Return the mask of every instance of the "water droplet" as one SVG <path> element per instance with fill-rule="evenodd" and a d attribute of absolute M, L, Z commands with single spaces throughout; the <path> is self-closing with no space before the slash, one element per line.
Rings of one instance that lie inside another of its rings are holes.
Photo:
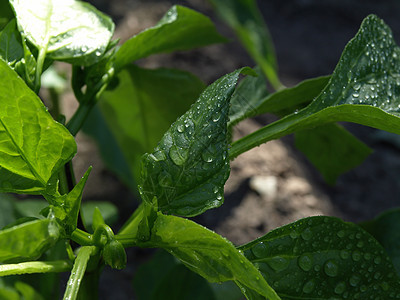
<path fill-rule="evenodd" d="M 102 52 L 98 50 L 96 52 L 95 50 L 95 55 L 99 57 L 100 55 L 101 57 Z"/>
<path fill-rule="evenodd" d="M 185 126 L 181 124 L 180 123 L 177 127 L 177 131 L 181 133 L 184 132 L 185 128 Z"/>
<path fill-rule="evenodd" d="M 354 98 L 358 98 L 359 97 L 359 93 L 355 93 L 357 92 L 353 93 L 352 95 Z"/>
<path fill-rule="evenodd" d="M 361 84 L 359 83 L 355 83 L 353 87 L 355 91 L 356 90 L 359 90 L 361 86 Z"/>
<path fill-rule="evenodd" d="M 280 256 L 276 256 L 269 259 L 268 259 L 267 263 L 274 271 L 279 272 L 283 271 L 284 270 L 288 267 L 290 261 L 285 258 Z"/>
<path fill-rule="evenodd" d="M 333 260 L 329 260 L 325 263 L 324 267 L 324 270 L 325 274 L 331 277 L 334 277 L 338 275 L 338 267 L 337 263 Z"/>
<path fill-rule="evenodd" d="M 211 153 L 210 153 L 207 151 L 206 151 L 202 153 L 202 158 L 204 162 L 211 163 L 213 161 L 213 157 L 212 157 Z"/>
<path fill-rule="evenodd" d="M 299 235 L 297 231 L 292 231 L 290 232 L 290 236 L 293 240 L 294 239 L 298 238 Z"/>
<path fill-rule="evenodd" d="M 315 281 L 316 280 L 312 279 L 308 281 L 304 284 L 302 291 L 307 294 L 311 293 L 315 288 Z"/>
<path fill-rule="evenodd" d="M 365 244 L 361 241 L 360 240 L 357 244 L 358 249 L 359 248 L 362 248 L 364 245 Z"/>
<path fill-rule="evenodd" d="M 179 166 L 183 165 L 186 161 L 188 157 L 188 150 L 184 148 L 178 147 L 174 145 L 170 147 L 169 155 L 171 159 L 175 164 Z"/>
<path fill-rule="evenodd" d="M 306 241 L 311 239 L 312 237 L 312 233 L 311 229 L 307 228 L 301 233 L 301 237 L 305 240 L 306 240 Z"/>
<path fill-rule="evenodd" d="M 350 285 L 354 287 L 356 287 L 359 283 L 361 280 L 361 278 L 360 277 L 356 275 L 352 275 L 349 280 Z"/>
<path fill-rule="evenodd" d="M 374 259 L 374 263 L 376 264 L 380 264 L 381 260 L 381 257 L 380 256 L 376 256 Z"/>
<path fill-rule="evenodd" d="M 83 51 L 81 52 L 85 52 L 89 49 L 88 48 L 87 46 L 82 46 L 81 50 Z"/>
<path fill-rule="evenodd" d="M 268 249 L 267 245 L 262 242 L 256 244 L 252 249 L 253 254 L 258 258 L 264 258 L 268 256 Z"/>
<path fill-rule="evenodd" d="M 172 183 L 172 178 L 170 174 L 165 171 L 164 171 L 160 173 L 158 177 L 158 182 L 160 186 L 165 187 L 171 187 L 173 182 Z"/>
<path fill-rule="evenodd" d="M 337 236 L 341 238 L 343 238 L 345 235 L 345 231 L 343 230 L 341 230 L 337 232 Z"/>
<path fill-rule="evenodd" d="M 313 260 L 311 256 L 306 254 L 304 254 L 298 258 L 298 263 L 301 269 L 305 271 L 308 271 L 312 269 L 313 265 Z"/>
<path fill-rule="evenodd" d="M 362 255 L 361 254 L 358 250 L 356 250 L 352 253 L 352 257 L 353 261 L 357 261 L 356 262 L 360 260 Z"/>
<path fill-rule="evenodd" d="M 339 282 L 336 286 L 334 290 L 335 293 L 338 294 L 343 294 L 341 293 L 345 292 L 346 288 L 346 283 L 342 281 L 343 282 Z"/>

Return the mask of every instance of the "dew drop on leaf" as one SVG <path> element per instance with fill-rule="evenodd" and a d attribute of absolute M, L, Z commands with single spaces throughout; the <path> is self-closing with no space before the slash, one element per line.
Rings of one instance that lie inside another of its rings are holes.
<path fill-rule="evenodd" d="M 305 240 L 306 240 L 306 241 L 311 239 L 312 237 L 312 231 L 308 228 L 307 228 L 301 233 L 301 237 Z"/>
<path fill-rule="evenodd" d="M 337 263 L 333 260 L 329 260 L 325 263 L 324 267 L 324 270 L 325 274 L 331 277 L 334 277 L 338 275 L 338 267 Z"/>
<path fill-rule="evenodd" d="M 169 155 L 170 157 L 175 164 L 179 166 L 184 164 L 186 161 L 188 157 L 188 150 L 174 145 L 170 147 Z"/>
<path fill-rule="evenodd" d="M 256 244 L 252 249 L 253 254 L 258 258 L 265 258 L 268 254 L 268 250 L 267 245 L 262 242 Z"/>
<path fill-rule="evenodd" d="M 358 261 L 360 260 L 362 255 L 361 254 L 358 250 L 355 250 L 352 254 L 352 259 L 357 262 Z"/>
<path fill-rule="evenodd" d="M 298 258 L 298 264 L 301 269 L 305 271 L 308 271 L 312 269 L 313 265 L 313 260 L 311 256 L 306 254 L 304 254 Z"/>
<path fill-rule="evenodd" d="M 361 278 L 357 275 L 352 275 L 349 280 L 350 285 L 354 287 L 356 287 L 359 283 L 361 280 Z"/>
<path fill-rule="evenodd" d="M 289 265 L 289 260 L 286 259 L 286 258 L 279 256 L 275 256 L 267 261 L 267 263 L 274 271 L 279 272 L 280 272 L 286 269 Z"/>
<path fill-rule="evenodd" d="M 303 285 L 303 287 L 302 291 L 307 294 L 311 293 L 315 288 L 315 281 L 316 280 L 312 279 L 308 281 Z"/>
<path fill-rule="evenodd" d="M 337 294 L 341 294 L 345 292 L 346 288 L 346 283 L 342 281 L 338 283 L 335 288 L 334 291 Z"/>

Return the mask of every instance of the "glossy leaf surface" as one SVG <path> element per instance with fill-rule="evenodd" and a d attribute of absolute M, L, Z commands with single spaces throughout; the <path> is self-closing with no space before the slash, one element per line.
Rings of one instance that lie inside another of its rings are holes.
<path fill-rule="evenodd" d="M 390 30 L 384 22 L 374 15 L 370 15 L 364 20 L 358 33 L 347 45 L 337 66 L 328 84 L 317 98 L 307 107 L 261 129 L 234 143 L 231 149 L 230 156 L 235 157 L 241 153 L 261 143 L 298 131 L 338 121 L 345 121 L 357 123 L 400 134 L 400 120 L 399 116 L 400 94 L 400 48 L 395 44 Z"/>
<path fill-rule="evenodd" d="M 39 50 L 44 49 L 48 57 L 57 60 L 61 60 L 82 65 L 89 65 L 98 61 L 105 51 L 113 34 L 114 28 L 114 24 L 110 18 L 99 11 L 89 4 L 82 1 L 68 0 L 61 1 L 51 0 L 40 0 L 36 1 L 22 0 L 9 0 L 15 11 L 18 24 L 23 33 Z"/>
<path fill-rule="evenodd" d="M 400 291 L 399 279 L 391 261 L 380 244 L 370 235 L 358 226 L 351 223 L 346 223 L 337 218 L 321 216 L 306 218 L 274 230 L 262 237 L 246 245 L 239 247 L 245 255 L 260 271 L 265 277 L 268 282 L 283 299 L 393 299 Z"/>
<path fill-rule="evenodd" d="M 266 86 L 266 77 L 262 74 L 260 69 L 257 67 L 253 69 L 258 73 L 257 77 L 252 76 L 248 76 L 243 79 L 238 85 L 231 99 L 231 105 L 229 113 L 229 120 L 228 127 L 234 126 L 234 125 L 247 118 L 252 117 L 258 114 L 258 108 L 263 101 L 267 97 L 268 93 Z"/>
<path fill-rule="evenodd" d="M 147 29 L 125 42 L 116 54 L 115 59 L 115 66 L 117 70 L 134 61 L 152 54 L 169 52 L 181 50 L 187 50 L 215 43 L 225 42 L 226 39 L 219 35 L 215 27 L 209 18 L 197 12 L 185 7 L 179 6 L 173 6 L 155 26 Z"/>
<path fill-rule="evenodd" d="M 222 282 L 230 280 L 238 281 L 248 289 L 252 289 L 267 299 L 271 300 L 280 299 L 263 278 L 259 272 L 230 242 L 219 235 L 192 221 L 182 218 L 174 216 L 168 216 L 158 213 L 152 232 L 150 245 L 163 248 L 183 262 L 188 268 L 204 277 L 211 282 Z"/>
<path fill-rule="evenodd" d="M 170 127 L 154 150 L 151 154 L 146 153 L 142 159 L 142 175 L 140 189 L 144 201 L 151 202 L 155 196 L 158 202 L 158 207 L 162 212 L 188 216 L 198 215 L 208 209 L 220 206 L 223 202 L 224 185 L 229 175 L 230 169 L 227 153 L 228 144 L 227 135 L 227 125 L 230 99 L 233 93 L 240 73 L 247 69 L 240 69 L 222 77 L 205 89 L 195 104 Z"/>
<path fill-rule="evenodd" d="M 400 277 L 400 245 L 399 247 L 400 239 L 400 209 L 394 209 L 383 213 L 373 220 L 361 223 L 360 226 L 362 227 L 372 235 L 379 241 L 386 251 L 388 255 L 391 259 Z"/>
<path fill-rule="evenodd" d="M 0 103 L 1 107 L 0 114 L 0 191 L 21 193 L 42 194 L 46 192 L 47 185 L 51 177 L 67 162 L 73 157 L 76 151 L 76 143 L 65 127 L 54 121 L 41 101 L 26 85 L 18 76 L 4 61 L 0 60 Z"/>
<path fill-rule="evenodd" d="M 152 151 L 172 123 L 188 109 L 197 98 L 205 86 L 198 78 L 190 73 L 178 70 L 166 69 L 147 70 L 133 65 L 127 67 L 118 75 L 119 83 L 117 88 L 111 91 L 106 91 L 99 103 L 102 113 L 118 144 L 137 183 L 139 179 L 141 157 L 144 153 Z"/>
<path fill-rule="evenodd" d="M 210 0 L 219 14 L 221 18 L 233 28 L 243 45 L 257 64 L 259 65 L 271 83 L 276 89 L 281 86 L 277 72 L 277 64 L 274 47 L 267 27 L 257 6 L 256 1 L 252 0 Z"/>
<path fill-rule="evenodd" d="M 322 126 L 308 130 L 297 132 L 295 135 L 295 144 L 298 149 L 303 152 L 315 167 L 320 171 L 326 182 L 334 184 L 338 176 L 352 169 L 362 163 L 367 156 L 373 151 L 370 148 L 356 138 L 349 132 L 338 124 L 327 124 Z"/>
<path fill-rule="evenodd" d="M 0 249 L 0 262 L 18 262 L 27 260 L 36 259 L 41 256 L 41 254 L 54 244 L 59 239 L 59 230 L 57 225 L 55 222 L 48 219 L 44 219 L 40 220 L 37 220 L 25 223 L 0 231 L 0 244 L 2 245 Z"/>

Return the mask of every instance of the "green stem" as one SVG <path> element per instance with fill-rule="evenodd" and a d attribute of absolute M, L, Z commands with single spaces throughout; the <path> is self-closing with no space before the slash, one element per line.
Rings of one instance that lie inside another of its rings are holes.
<path fill-rule="evenodd" d="M 58 272 L 65 272 L 71 270 L 71 265 L 69 261 L 61 260 L 55 261 L 36 261 L 28 262 L 13 264 L 8 264 L 0 265 L 0 276 L 18 275 L 23 274 L 41 273 Z"/>
<path fill-rule="evenodd" d="M 91 102 L 93 101 L 89 101 L 89 103 L 84 103 L 80 104 L 77 110 L 70 120 L 69 121 L 66 126 L 67 128 L 73 136 L 77 136 L 76 135 L 83 125 L 92 108 L 95 104 Z"/>
<path fill-rule="evenodd" d="M 72 233 L 71 236 L 71 240 L 72 240 L 79 244 L 83 246 L 89 246 L 94 245 L 94 242 L 93 235 L 86 232 L 80 229 L 76 228 Z"/>
<path fill-rule="evenodd" d="M 281 137 L 292 133 L 297 130 L 307 128 L 307 123 L 305 122 L 299 126 L 299 123 L 303 122 L 310 114 L 307 109 L 303 109 L 297 113 L 292 114 L 268 125 L 238 140 L 233 143 L 231 148 L 229 151 L 229 158 L 232 160 L 242 153 L 243 153 L 261 144 L 271 140 L 276 139 Z"/>
<path fill-rule="evenodd" d="M 36 94 L 38 94 L 41 86 L 41 76 L 43 68 L 45 57 L 46 57 L 47 47 L 43 47 L 45 48 L 40 48 L 39 52 L 36 66 L 35 81 L 34 90 Z"/>
<path fill-rule="evenodd" d="M 63 300 L 73 300 L 77 299 L 78 291 L 79 293 L 79 288 L 87 266 L 87 264 L 90 258 L 96 251 L 96 246 L 82 246 L 79 251 L 69 278 Z"/>
<path fill-rule="evenodd" d="M 136 235 L 132 234 L 117 234 L 115 237 L 116 240 L 120 242 L 123 246 L 125 248 L 137 246 L 139 245 Z"/>

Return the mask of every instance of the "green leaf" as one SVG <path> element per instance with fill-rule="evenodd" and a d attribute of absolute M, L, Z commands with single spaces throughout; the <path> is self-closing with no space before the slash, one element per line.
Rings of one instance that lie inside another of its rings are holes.
<path fill-rule="evenodd" d="M 113 34 L 114 28 L 114 24 L 110 18 L 102 13 L 86 2 L 77 1 L 73 0 L 60 2 L 55 0 L 41 0 L 37 1 L 21 0 L 9 0 L 16 14 L 17 21 L 20 29 L 33 45 L 37 47 L 39 51 L 43 49 L 49 58 L 65 61 L 81 65 L 90 65 L 98 61 L 104 53 Z"/>
<path fill-rule="evenodd" d="M 174 216 L 168 216 L 158 213 L 158 217 L 155 221 L 152 231 L 152 239 L 149 244 L 152 246 L 163 248 L 183 262 L 188 268 L 197 273 L 211 282 L 223 282 L 231 280 L 237 281 L 248 289 L 251 289 L 262 295 L 268 300 L 280 299 L 263 278 L 259 272 L 230 242 L 219 235 L 192 221 L 182 218 Z"/>
<path fill-rule="evenodd" d="M 140 167 L 141 157 L 144 153 L 152 151 L 165 132 L 176 119 L 186 111 L 199 95 L 205 86 L 197 77 L 187 72 L 170 69 L 147 70 L 131 65 L 118 74 L 119 84 L 114 91 L 106 91 L 99 103 L 102 113 L 119 145 L 130 168 L 130 173 L 134 175 L 135 181 L 138 182 L 140 175 Z M 117 154 L 109 153 L 113 157 Z M 116 160 L 110 157 L 111 162 Z M 135 185 L 131 181 L 131 186 Z"/>
<path fill-rule="evenodd" d="M 158 53 L 163 53 L 181 50 L 187 50 L 215 43 L 225 42 L 226 40 L 217 32 L 215 27 L 209 18 L 199 13 L 188 8 L 176 5 L 172 7 L 156 25 L 143 31 L 130 39 L 123 44 L 115 56 L 115 68 L 119 70 L 126 65 L 141 58 Z"/>
<path fill-rule="evenodd" d="M 72 158 L 76 152 L 76 144 L 73 138 L 64 126 L 54 121 L 41 101 L 26 85 L 18 76 L 4 61 L 0 60 L 0 104 L 2 108 L 0 112 L 0 192 L 8 192 L 38 194 L 44 194 L 51 177 L 56 174 L 62 166 Z"/>
<path fill-rule="evenodd" d="M 259 102 L 259 105 L 255 106 L 254 112 L 254 116 L 267 113 L 271 113 L 276 115 L 282 117 L 295 112 L 303 108 L 309 104 L 318 96 L 328 83 L 331 77 L 329 76 L 323 76 L 305 80 L 293 87 L 284 89 L 271 94 Z"/>
<path fill-rule="evenodd" d="M 89 175 L 92 168 L 90 167 L 86 172 L 78 184 L 67 194 L 50 198 L 48 200 L 51 204 L 50 210 L 54 212 L 54 216 L 65 231 L 65 234 L 68 236 L 76 229 L 83 191 L 85 185 Z"/>
<path fill-rule="evenodd" d="M 162 299 L 167 300 L 196 299 L 200 300 L 204 299 L 211 300 L 236 300 L 240 299 L 242 295 L 235 285 L 228 282 L 220 284 L 214 284 L 210 283 L 197 274 L 191 271 L 178 260 L 164 251 L 157 251 L 151 260 L 141 265 L 135 273 L 133 284 L 136 296 L 138 300 L 153 300 Z M 220 296 L 219 292 L 226 298 L 217 298 Z"/>
<path fill-rule="evenodd" d="M 274 230 L 262 237 L 239 248 L 245 255 L 260 271 L 265 277 L 268 282 L 283 299 L 387 299 L 392 298 L 393 293 L 398 294 L 400 290 L 399 279 L 391 261 L 379 243 L 370 235 L 355 224 L 343 222 L 339 218 L 319 216 L 306 218 Z"/>
<path fill-rule="evenodd" d="M 400 214 L 400 209 L 396 208 L 397 209 L 390 210 L 381 214 L 373 220 L 361 223 L 359 225 L 371 234 L 376 239 L 377 239 L 384 248 L 386 252 L 391 259 L 397 271 L 397 273 L 400 277 Z"/>
<path fill-rule="evenodd" d="M 42 219 L 25 223 L 0 231 L 0 244 L 2 245 L 0 249 L 0 262 L 17 262 L 36 259 L 40 257 L 42 253 L 55 244 L 59 237 L 59 229 L 56 223 L 49 219 Z"/>
<path fill-rule="evenodd" d="M 132 191 L 137 191 L 137 184 L 133 178 L 130 167 L 116 139 L 107 123 L 98 103 L 98 104 L 93 107 L 84 124 L 82 129 L 84 133 L 90 135 L 95 141 L 103 161 L 108 169 L 118 176 L 118 177 L 126 186 L 130 187 Z M 131 130 L 131 132 L 136 132 L 136 130 Z M 131 149 L 133 152 L 135 149 Z"/>
<path fill-rule="evenodd" d="M 2 30 L 9 22 L 14 16 L 12 10 L 10 6 L 9 1 L 0 1 L 0 30 Z"/>
<path fill-rule="evenodd" d="M 347 45 L 337 66 L 328 84 L 317 98 L 307 107 L 265 127 L 239 140 L 232 145 L 230 156 L 232 158 L 264 142 L 298 131 L 338 121 L 345 121 L 357 123 L 395 133 L 400 134 L 400 120 L 399 116 L 400 94 L 400 48 L 395 44 L 390 30 L 384 22 L 374 15 L 370 15 L 364 20 L 358 33 Z"/>
<path fill-rule="evenodd" d="M 373 151 L 367 146 L 338 124 L 327 124 L 310 130 L 300 131 L 295 134 L 295 144 L 298 149 L 303 152 L 315 167 L 320 171 L 326 182 L 334 184 L 338 176 L 352 169 L 362 163 L 367 156 Z"/>
<path fill-rule="evenodd" d="M 22 299 L 27 300 L 44 300 L 44 298 L 31 286 L 21 281 L 17 281 L 14 286 L 17 291 L 19 291 L 22 296 Z"/>
<path fill-rule="evenodd" d="M 40 213 L 43 209 L 47 207 L 48 205 L 47 201 L 46 201 L 42 199 L 23 199 L 25 200 L 14 201 L 14 206 L 17 217 L 28 217 L 43 218 L 43 217 Z"/>
<path fill-rule="evenodd" d="M 20 34 L 17 29 L 15 19 L 12 19 L 5 27 L 0 33 L 0 57 L 10 65 L 14 65 L 16 61 L 18 61 L 24 57 L 24 52 L 21 40 Z"/>
<path fill-rule="evenodd" d="M 118 209 L 113 203 L 104 201 L 91 201 L 82 203 L 81 208 L 81 214 L 83 223 L 86 229 L 92 228 L 93 221 L 93 217 L 95 209 L 98 208 L 106 224 L 111 225 L 117 221 L 118 217 Z"/>
<path fill-rule="evenodd" d="M 254 68 L 258 75 L 257 77 L 252 76 L 248 76 L 243 79 L 238 85 L 231 99 L 231 105 L 229 113 L 229 120 L 228 127 L 231 127 L 243 120 L 250 117 L 255 116 L 258 112 L 258 108 L 267 96 L 268 92 L 266 88 L 266 80 L 264 75 L 260 71 L 259 67 Z"/>
<path fill-rule="evenodd" d="M 0 229 L 7 225 L 8 224 L 15 221 L 16 219 L 15 215 L 14 214 L 14 203 L 15 199 L 11 196 L 6 194 L 0 194 Z"/>
<path fill-rule="evenodd" d="M 142 158 L 142 175 L 139 189 L 144 201 L 151 202 L 155 196 L 158 202 L 158 208 L 166 213 L 188 216 L 192 216 L 200 214 L 208 209 L 220 206 L 223 202 L 224 185 L 229 175 L 230 169 L 227 153 L 228 146 L 227 133 L 227 125 L 230 99 L 233 93 L 239 76 L 245 69 L 239 69 L 219 79 L 209 86 L 200 96 L 196 103 L 170 127 L 154 150 L 151 154 L 146 153 Z"/>
<path fill-rule="evenodd" d="M 279 89 L 282 85 L 279 81 L 277 70 L 277 60 L 276 60 L 274 47 L 267 27 L 257 6 L 256 1 L 252 0 L 209 0 L 211 2 L 222 19 L 234 29 L 239 39 L 250 55 L 261 68 L 275 89 Z"/>

